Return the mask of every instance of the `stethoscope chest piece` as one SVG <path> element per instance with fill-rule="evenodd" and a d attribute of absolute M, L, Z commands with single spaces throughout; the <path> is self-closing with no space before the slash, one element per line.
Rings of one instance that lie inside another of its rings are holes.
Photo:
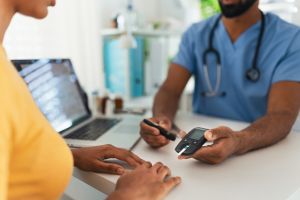
<path fill-rule="evenodd" d="M 246 72 L 246 76 L 249 81 L 256 82 L 260 79 L 260 71 L 256 68 L 252 68 L 250 69 Z"/>

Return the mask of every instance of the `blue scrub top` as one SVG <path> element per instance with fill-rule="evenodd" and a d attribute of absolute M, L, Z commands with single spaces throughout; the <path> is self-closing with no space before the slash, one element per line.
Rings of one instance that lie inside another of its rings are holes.
<path fill-rule="evenodd" d="M 208 40 L 211 29 L 218 16 L 214 16 L 207 20 L 193 25 L 185 32 L 182 39 L 179 51 L 173 62 L 187 69 L 195 78 L 195 86 L 193 98 L 193 111 L 196 113 L 226 118 L 242 121 L 252 122 L 266 114 L 268 101 L 268 94 L 273 83 L 284 81 L 293 81 L 300 82 L 300 31 L 299 27 L 288 23 L 271 13 L 265 14 L 266 24 L 265 31 L 257 64 L 261 74 L 259 81 L 255 82 L 249 81 L 246 77 L 246 71 L 251 68 L 258 38 L 261 26 L 261 20 L 247 30 L 233 43 L 232 42 L 221 19 L 216 29 L 213 41 L 213 45 L 220 53 L 222 69 L 220 92 L 226 92 L 226 96 L 206 97 L 200 94 L 208 91 L 207 83 L 205 82 L 203 66 L 203 53 L 208 47 Z M 216 82 L 216 60 L 214 56 L 208 55 L 208 69 L 212 85 L 214 86 Z"/>

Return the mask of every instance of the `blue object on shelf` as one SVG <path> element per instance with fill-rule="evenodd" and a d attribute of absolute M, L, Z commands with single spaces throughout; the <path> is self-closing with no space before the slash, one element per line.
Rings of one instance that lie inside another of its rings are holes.
<path fill-rule="evenodd" d="M 144 95 L 144 55 L 145 39 L 140 36 L 136 36 L 135 38 L 137 42 L 137 48 L 129 49 L 124 49 L 121 44 L 121 40 L 113 37 L 104 37 L 103 48 L 104 71 L 105 75 L 105 85 L 110 93 L 118 94 L 123 96 L 130 95 L 130 97 L 139 97 Z M 128 63 L 129 65 L 128 69 L 127 67 Z M 125 71 L 129 69 L 129 72 Z M 129 94 L 126 92 L 129 91 Z M 125 87 L 129 86 L 129 88 Z"/>
<path fill-rule="evenodd" d="M 130 49 L 129 55 L 130 61 L 130 89 L 131 97 L 139 97 L 144 95 L 144 46 L 144 38 L 140 36 L 138 36 L 135 38 L 137 42 L 137 48 L 134 49 Z"/>
<path fill-rule="evenodd" d="M 121 44 L 120 39 L 114 39 L 109 37 L 104 39 L 103 53 L 105 76 L 105 85 L 109 92 L 121 95 L 126 95 L 126 83 L 127 79 L 126 74 L 126 68 L 128 61 L 128 56 L 126 50 L 124 50 L 121 46 Z"/>

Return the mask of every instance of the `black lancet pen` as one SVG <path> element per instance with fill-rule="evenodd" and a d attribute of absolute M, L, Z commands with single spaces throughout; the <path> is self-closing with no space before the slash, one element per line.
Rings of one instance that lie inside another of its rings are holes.
<path fill-rule="evenodd" d="M 169 140 L 174 141 L 176 140 L 176 135 L 172 133 L 169 132 L 160 126 L 156 123 L 146 119 L 145 119 L 142 121 L 146 124 L 159 130 L 161 135 L 162 135 Z"/>

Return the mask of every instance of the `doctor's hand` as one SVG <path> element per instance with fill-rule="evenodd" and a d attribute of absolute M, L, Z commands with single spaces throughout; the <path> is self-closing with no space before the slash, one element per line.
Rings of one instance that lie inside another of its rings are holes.
<path fill-rule="evenodd" d="M 159 130 L 146 124 L 143 122 L 141 122 L 140 125 L 140 134 L 143 139 L 152 147 L 155 148 L 159 148 L 164 146 L 168 144 L 169 142 L 170 141 L 160 134 Z M 149 120 L 156 123 L 163 128 L 168 131 L 170 131 L 172 127 L 172 123 L 171 120 L 166 117 L 158 117 L 156 118 L 150 118 Z"/>
<path fill-rule="evenodd" d="M 127 199 L 134 200 L 161 200 L 176 186 L 182 181 L 179 177 L 169 177 L 171 173 L 168 167 L 163 165 L 162 163 L 157 163 L 151 167 L 146 165 L 142 165 L 138 167 L 133 171 L 125 174 L 121 176 L 116 185 L 116 190 L 109 196 L 107 200 L 129 200 Z"/>
<path fill-rule="evenodd" d="M 151 163 L 147 162 L 143 160 L 133 153 L 127 150 L 115 147 L 111 145 L 103 145 L 101 146 L 84 148 L 72 149 L 72 153 L 74 158 L 74 165 L 80 169 L 86 171 L 90 171 L 98 173 L 105 173 L 116 174 L 120 175 L 124 174 L 125 170 L 124 166 L 114 163 L 106 162 L 105 160 L 110 158 L 114 158 L 125 162 L 131 167 L 135 168 L 141 165 L 146 165 L 151 166 Z"/>
<path fill-rule="evenodd" d="M 196 153 L 191 156 L 179 156 L 179 159 L 186 159 L 193 158 L 200 161 L 210 164 L 220 164 L 232 155 L 236 153 L 238 150 L 239 145 L 240 141 L 238 136 L 236 132 L 235 132 L 231 129 L 227 127 L 217 127 L 219 128 L 212 129 L 205 132 L 205 138 L 206 138 L 208 142 L 212 142 L 212 145 L 206 146 L 201 147 Z"/>

